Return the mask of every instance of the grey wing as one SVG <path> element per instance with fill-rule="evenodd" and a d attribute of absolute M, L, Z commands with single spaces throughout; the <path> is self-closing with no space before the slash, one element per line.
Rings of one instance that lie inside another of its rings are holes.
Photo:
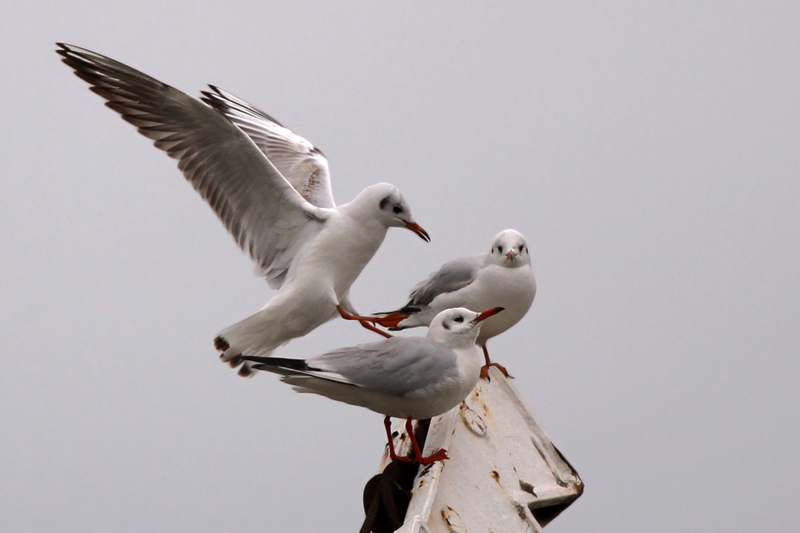
<path fill-rule="evenodd" d="M 445 378 L 458 376 L 458 372 L 455 353 L 449 347 L 422 337 L 395 337 L 382 341 L 351 347 L 342 348 L 308 359 L 307 364 L 311 367 L 340 376 L 350 383 L 390 395 L 403 396 L 411 392 L 433 386 Z"/>
<path fill-rule="evenodd" d="M 412 289 L 408 306 L 423 306 L 428 305 L 440 294 L 456 291 L 472 283 L 485 260 L 485 256 L 474 256 L 454 260 L 444 264 L 438 271 Z"/>
<path fill-rule="evenodd" d="M 202 91 L 202 100 L 231 121 L 250 137 L 294 188 L 311 204 L 325 208 L 332 208 L 336 205 L 333 198 L 327 159 L 323 153 L 304 138 L 291 131 L 269 115 L 237 97 L 210 84 L 211 91 Z"/>
<path fill-rule="evenodd" d="M 313 206 L 301 196 L 247 136 L 227 119 L 199 100 L 119 62 L 80 47 L 58 43 L 63 62 L 74 69 L 76 75 L 91 85 L 90 89 L 107 100 L 106 105 L 121 115 L 123 119 L 137 127 L 141 134 L 153 140 L 156 146 L 178 161 L 178 166 L 186 178 L 211 206 L 242 249 L 248 252 L 266 274 L 271 286 L 280 285 L 294 255 L 308 238 L 317 231 L 328 216 L 328 210 Z"/>

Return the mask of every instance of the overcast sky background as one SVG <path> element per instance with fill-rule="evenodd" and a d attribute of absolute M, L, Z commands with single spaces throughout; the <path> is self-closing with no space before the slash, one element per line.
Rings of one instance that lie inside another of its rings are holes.
<path fill-rule="evenodd" d="M 0 331 L 0 529 L 4 531 L 123 532 L 311 531 L 354 532 L 360 527 L 362 485 L 375 473 L 385 440 L 379 414 L 297 393 L 268 374 L 244 381 L 220 363 L 211 342 L 218 330 L 258 310 L 272 294 L 213 214 L 166 156 L 104 105 L 54 54 L 54 41 L 67 41 L 116 58 L 193 95 L 212 82 L 263 109 L 321 148 L 329 158 L 336 200 L 344 204 L 372 182 L 397 184 L 434 241 L 428 245 L 410 232 L 394 230 L 352 289 L 352 301 L 365 313 L 403 304 L 408 288 L 452 257 L 486 252 L 495 233 L 511 226 L 527 236 L 540 289 L 530 313 L 516 328 L 490 342 L 491 351 L 516 377 L 515 385 L 587 485 L 585 495 L 546 529 L 550 531 L 789 531 L 800 521 L 797 493 L 800 428 L 800 8 L 793 2 L 507 3 L 250 2 L 236 5 L 207 2 L 55 1 L 7 3 L 3 9 L 1 70 Z M 278 351 L 281 356 L 302 357 L 375 338 L 355 325 L 335 321 Z"/>

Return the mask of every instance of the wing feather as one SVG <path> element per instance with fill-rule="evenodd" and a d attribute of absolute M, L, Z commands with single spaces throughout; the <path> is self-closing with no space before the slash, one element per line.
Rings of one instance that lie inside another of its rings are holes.
<path fill-rule="evenodd" d="M 438 295 L 458 290 L 469 285 L 474 281 L 481 266 L 485 259 L 485 255 L 455 259 L 446 263 L 436 272 L 430 275 L 427 279 L 415 286 L 410 295 L 410 300 L 406 306 L 422 306 L 429 305 Z"/>
<path fill-rule="evenodd" d="M 140 133 L 154 141 L 155 146 L 174 158 L 185 177 L 210 205 L 239 245 L 256 261 L 273 288 L 279 287 L 295 254 L 309 237 L 319 230 L 330 210 L 313 205 L 303 198 L 248 136 L 223 116 L 204 103 L 135 69 L 91 51 L 71 45 L 58 43 L 63 62 L 74 69 L 75 74 L 89 84 L 91 90 L 105 99 L 107 105 L 136 127 Z"/>
<path fill-rule="evenodd" d="M 455 352 L 447 346 L 422 337 L 394 337 L 382 341 L 350 347 L 341 348 L 306 360 L 310 367 L 345 378 L 347 382 L 391 395 L 402 396 L 434 385 L 446 377 L 456 377 L 458 373 Z"/>
<path fill-rule="evenodd" d="M 202 100 L 231 121 L 247 134 L 298 192 L 310 203 L 319 207 L 332 208 L 335 204 L 332 193 L 328 163 L 323 153 L 304 138 L 294 133 L 269 115 L 241 99 L 213 85 L 209 85 L 210 91 L 202 91 Z"/>

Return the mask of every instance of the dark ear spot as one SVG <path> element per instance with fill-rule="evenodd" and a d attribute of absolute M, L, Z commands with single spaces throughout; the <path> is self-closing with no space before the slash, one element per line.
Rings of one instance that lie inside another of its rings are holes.
<path fill-rule="evenodd" d="M 380 209 L 385 209 L 385 208 L 388 204 L 390 201 L 390 197 L 388 196 L 382 199 L 379 204 Z"/>

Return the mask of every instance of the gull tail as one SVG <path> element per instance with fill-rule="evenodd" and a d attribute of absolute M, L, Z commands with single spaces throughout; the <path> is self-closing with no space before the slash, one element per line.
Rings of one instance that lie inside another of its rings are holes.
<path fill-rule="evenodd" d="M 320 394 L 327 397 L 355 405 L 367 406 L 356 391 L 364 387 L 351 382 L 343 376 L 335 372 L 327 371 L 308 365 L 307 360 L 275 357 L 260 357 L 246 355 L 242 357 L 247 363 L 251 363 L 256 370 L 268 371 L 281 375 L 281 381 L 291 385 L 295 391 L 302 393 L 309 393 Z"/>
<path fill-rule="evenodd" d="M 252 362 L 243 359 L 243 354 L 259 356 L 269 356 L 275 348 L 291 340 L 281 338 L 279 329 L 273 327 L 271 317 L 263 310 L 221 331 L 214 340 L 214 346 L 220 352 L 220 360 L 234 368 L 238 368 L 238 374 L 243 377 L 251 377 L 256 371 Z"/>
<path fill-rule="evenodd" d="M 314 370 L 308 366 L 305 360 L 275 357 L 259 357 L 246 355 L 241 357 L 248 363 L 254 363 L 254 368 L 258 370 L 266 370 L 284 374 L 288 373 L 309 371 Z"/>
<path fill-rule="evenodd" d="M 241 353 L 235 353 L 237 350 L 231 350 L 230 344 L 222 335 L 218 335 L 214 340 L 214 345 L 217 350 L 221 352 L 220 357 L 221 361 L 228 363 L 231 368 L 239 368 L 238 375 L 245 377 L 251 377 L 255 372 L 250 363 L 244 361 Z"/>

